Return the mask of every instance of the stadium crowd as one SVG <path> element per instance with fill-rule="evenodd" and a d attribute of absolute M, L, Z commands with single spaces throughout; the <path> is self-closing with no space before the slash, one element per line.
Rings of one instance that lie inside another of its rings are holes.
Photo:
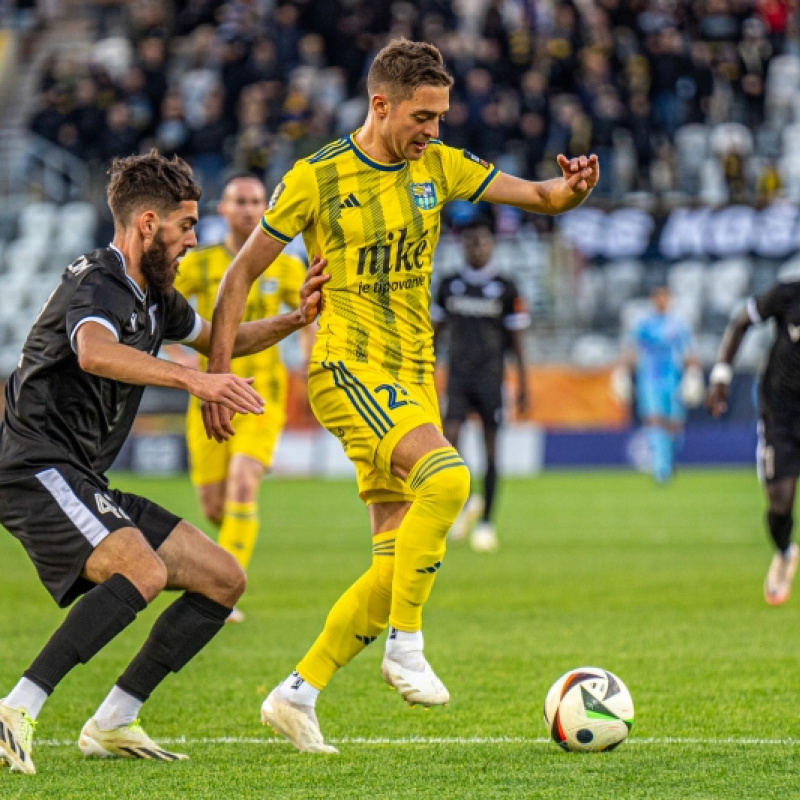
<path fill-rule="evenodd" d="M 156 146 L 164 153 L 178 153 L 191 162 L 206 189 L 206 198 L 215 198 L 224 172 L 230 168 L 258 173 L 271 187 L 295 159 L 308 155 L 331 138 L 352 131 L 364 117 L 364 68 L 388 38 L 400 35 L 436 43 L 456 80 L 441 136 L 449 144 L 471 150 L 510 173 L 540 180 L 554 175 L 556 153 L 597 152 L 605 169 L 593 202 L 616 201 L 633 190 L 664 196 L 682 186 L 676 143 L 682 127 L 733 122 L 745 126 L 758 146 L 739 147 L 737 138 L 721 160 L 731 198 L 764 199 L 781 190 L 779 117 L 768 108 L 766 86 L 770 64 L 779 56 L 800 56 L 800 10 L 793 0 L 503 0 L 386 2 L 371 0 L 142 0 L 136 3 L 92 3 L 94 47 L 52 54 L 41 72 L 40 93 L 29 129 L 90 162 L 107 163 L 112 157 Z"/>

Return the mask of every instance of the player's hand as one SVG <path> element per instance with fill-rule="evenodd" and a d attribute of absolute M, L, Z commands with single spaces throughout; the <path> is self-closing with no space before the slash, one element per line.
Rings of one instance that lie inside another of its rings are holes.
<path fill-rule="evenodd" d="M 727 411 L 728 407 L 728 400 L 729 388 L 728 384 L 716 382 L 709 385 L 706 395 L 706 408 L 716 419 Z"/>
<path fill-rule="evenodd" d="M 195 372 L 190 382 L 189 389 L 190 393 L 204 401 L 221 404 L 233 412 L 245 414 L 250 413 L 259 414 L 263 413 L 264 399 L 252 388 L 253 378 L 242 378 L 230 373 L 217 373 Z"/>
<path fill-rule="evenodd" d="M 631 402 L 633 394 L 633 388 L 630 371 L 626 366 L 619 365 L 612 370 L 610 377 L 610 390 L 612 395 L 622 404 L 627 405 Z"/>
<path fill-rule="evenodd" d="M 702 369 L 698 366 L 693 364 L 687 367 L 682 378 L 680 386 L 681 399 L 686 406 L 690 408 L 694 408 L 701 405 L 705 396 L 705 384 Z"/>
<path fill-rule="evenodd" d="M 233 413 L 224 406 L 218 403 L 203 401 L 201 404 L 201 413 L 207 437 L 221 443 L 227 440 L 236 434 L 231 423 Z"/>
<path fill-rule="evenodd" d="M 600 169 L 598 157 L 594 154 L 588 156 L 582 155 L 568 160 L 563 154 L 558 154 L 557 162 L 562 171 L 562 175 L 571 190 L 578 194 L 585 194 L 595 187 L 599 179 Z"/>
<path fill-rule="evenodd" d="M 298 313 L 303 324 L 309 324 L 317 318 L 322 308 L 322 287 L 332 276 L 322 272 L 327 265 L 327 259 L 315 254 L 312 260 L 300 290 L 300 304 L 298 308 Z"/>

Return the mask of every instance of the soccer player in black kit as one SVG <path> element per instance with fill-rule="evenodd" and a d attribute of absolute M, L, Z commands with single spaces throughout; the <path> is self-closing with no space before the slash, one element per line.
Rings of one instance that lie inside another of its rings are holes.
<path fill-rule="evenodd" d="M 0 758 L 14 771 L 34 774 L 31 752 L 35 720 L 55 686 L 77 664 L 87 662 L 129 624 L 165 588 L 184 591 L 156 620 L 149 637 L 81 732 L 78 743 L 83 754 L 174 761 L 187 756 L 166 751 L 148 737 L 137 720 L 139 707 L 170 672 L 177 672 L 217 634 L 245 587 L 245 576 L 235 559 L 193 526 L 145 498 L 110 488 L 105 475 L 130 431 L 145 385 L 179 388 L 240 413 L 260 413 L 263 401 L 244 378 L 196 371 L 154 357 L 164 339 L 179 341 L 207 354 L 211 328 L 172 287 L 180 257 L 196 243 L 197 202 L 201 192 L 186 162 L 153 153 L 114 160 L 107 195 L 115 225 L 113 243 L 79 258 L 68 267 L 35 322 L 24 345 L 20 362 L 7 383 L 5 412 L 0 431 L 0 523 L 22 543 L 47 590 L 61 607 L 72 605 L 63 622 L 0 705 Z M 264 349 L 314 319 L 319 309 L 322 260 L 310 268 L 298 311 L 240 326 L 235 348 L 240 355 Z"/>
<path fill-rule="evenodd" d="M 768 604 L 777 606 L 787 602 L 800 556 L 800 548 L 792 540 L 794 504 L 797 480 L 800 473 L 800 280 L 776 285 L 761 295 L 748 300 L 745 309 L 730 322 L 723 337 L 717 361 L 710 374 L 706 407 L 717 418 L 727 410 L 728 391 L 733 371 L 732 365 L 745 333 L 750 326 L 771 319 L 775 320 L 775 338 L 770 351 L 767 365 L 759 385 L 759 416 L 757 458 L 759 476 L 765 487 L 768 502 L 767 525 L 776 549 L 765 580 L 764 597 Z"/>
<path fill-rule="evenodd" d="M 524 301 L 512 280 L 501 275 L 491 261 L 494 239 L 489 222 L 478 220 L 463 228 L 462 237 L 466 266 L 457 273 L 442 280 L 431 311 L 436 342 L 444 326 L 449 329 L 448 377 L 444 435 L 457 448 L 462 426 L 471 411 L 480 417 L 483 433 L 486 467 L 483 483 L 483 497 L 473 493 L 449 534 L 452 541 L 461 541 L 471 532 L 471 545 L 477 552 L 494 552 L 499 545 L 492 520 L 497 486 L 496 445 L 498 429 L 504 419 L 502 390 L 506 350 L 513 352 L 518 372 L 517 406 L 521 413 L 527 408 L 526 372 L 521 332 L 530 322 Z"/>

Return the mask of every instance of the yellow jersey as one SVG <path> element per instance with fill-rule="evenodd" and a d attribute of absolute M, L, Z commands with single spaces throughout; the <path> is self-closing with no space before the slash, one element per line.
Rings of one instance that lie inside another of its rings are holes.
<path fill-rule="evenodd" d="M 432 139 L 421 159 L 390 164 L 373 161 L 355 142 L 353 133 L 296 162 L 276 188 L 261 221 L 262 231 L 286 244 L 301 232 L 308 255 L 320 254 L 329 260 L 326 269 L 333 277 L 323 288 L 323 304 L 313 355 L 314 362 L 343 360 L 374 364 L 400 380 L 421 384 L 431 379 L 434 363 L 430 299 L 433 253 L 440 234 L 442 206 L 449 200 L 464 199 L 477 202 L 498 174 L 496 168 L 467 151 L 449 147 Z"/>
<path fill-rule="evenodd" d="M 220 282 L 234 256 L 222 242 L 199 247 L 189 251 L 181 261 L 174 286 L 187 299 L 193 300 L 197 313 L 206 320 L 211 320 Z M 282 253 L 265 273 L 255 281 L 248 295 L 244 313 L 243 321 L 252 321 L 281 314 L 281 306 L 286 305 L 293 309 L 299 306 L 299 290 L 305 278 L 306 268 L 301 258 Z M 285 371 L 281 360 L 278 346 L 273 346 L 255 354 L 234 359 L 230 370 L 241 377 L 271 378 Z M 206 369 L 207 359 L 201 355 L 201 368 Z"/>

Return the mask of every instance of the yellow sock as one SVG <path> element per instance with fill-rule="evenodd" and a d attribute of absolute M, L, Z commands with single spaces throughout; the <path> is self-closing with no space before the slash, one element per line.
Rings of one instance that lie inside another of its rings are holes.
<path fill-rule="evenodd" d="M 224 549 L 235 557 L 244 570 L 248 568 L 257 539 L 259 526 L 257 502 L 239 503 L 226 500 L 224 514 L 218 537 L 218 544 Z"/>
<path fill-rule="evenodd" d="M 373 535 L 373 553 L 371 566 L 337 601 L 330 611 L 321 634 L 296 668 L 301 677 L 317 689 L 323 689 L 336 671 L 350 661 L 378 636 L 386 627 L 388 621 L 394 563 L 396 529 Z"/>
<path fill-rule="evenodd" d="M 406 482 L 417 494 L 397 532 L 396 557 L 389 624 L 401 631 L 411 632 L 421 630 L 422 622 L 422 608 L 428 598 L 445 552 L 447 534 L 469 496 L 470 482 L 469 471 L 454 447 L 447 447 L 432 451 L 417 462 L 409 474 Z"/>

